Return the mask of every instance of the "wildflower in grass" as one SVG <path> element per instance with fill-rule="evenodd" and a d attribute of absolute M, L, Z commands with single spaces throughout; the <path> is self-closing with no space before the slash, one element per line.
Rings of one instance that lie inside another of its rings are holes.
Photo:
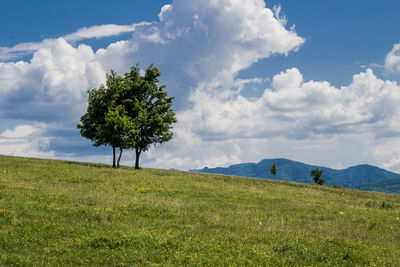
<path fill-rule="evenodd" d="M 260 220 L 259 225 L 262 225 L 262 222 Z"/>
<path fill-rule="evenodd" d="M 340 211 L 340 213 L 339 211 L 340 215 L 344 215 L 344 212 Z"/>
<path fill-rule="evenodd" d="M 396 220 L 400 220 L 398 216 L 396 219 Z"/>

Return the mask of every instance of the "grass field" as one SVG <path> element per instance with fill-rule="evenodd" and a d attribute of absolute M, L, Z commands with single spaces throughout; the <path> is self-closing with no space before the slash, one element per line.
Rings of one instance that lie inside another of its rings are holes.
<path fill-rule="evenodd" d="M 0 265 L 47 265 L 202 265 L 219 266 L 236 265 L 240 266 L 335 265 L 353 266 L 357 265 L 400 266 L 400 196 L 312 185 L 164 170 L 154 169 L 135 170 L 127 167 L 113 169 L 106 165 L 0 156 Z"/>

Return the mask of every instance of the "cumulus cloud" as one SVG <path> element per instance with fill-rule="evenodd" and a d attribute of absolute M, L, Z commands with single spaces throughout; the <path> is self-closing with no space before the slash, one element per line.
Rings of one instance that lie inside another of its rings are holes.
<path fill-rule="evenodd" d="M 386 57 L 384 66 L 386 71 L 390 73 L 400 73 L 400 42 L 393 46 L 393 48 L 388 54 Z"/>
<path fill-rule="evenodd" d="M 94 52 L 89 46 L 82 44 L 75 48 L 68 43 L 63 38 L 59 38 L 46 45 L 34 53 L 32 59 L 28 62 L 21 61 L 17 62 L 0 62 L 0 80 L 2 85 L 0 88 L 0 106 L 1 104 L 0 117 L 7 118 L 27 119 L 41 121 L 75 121 L 83 111 L 87 100 L 86 91 L 91 88 L 97 87 L 105 78 L 105 72 L 100 63 L 96 61 Z"/>
<path fill-rule="evenodd" d="M 277 135 L 289 138 L 302 139 L 315 135 L 370 131 L 377 123 L 384 124 L 373 132 L 378 136 L 382 136 L 390 132 L 398 134 L 398 129 L 394 119 L 400 115 L 400 110 L 397 104 L 400 98 L 400 88 L 396 82 L 379 80 L 370 69 L 353 77 L 353 82 L 348 86 L 337 88 L 325 81 L 303 81 L 303 76 L 297 68 L 291 68 L 274 76 L 272 82 L 272 88 L 266 89 L 261 97 L 257 99 L 245 97 L 239 94 L 226 95 L 217 90 L 210 91 L 198 90 L 192 94 L 190 98 L 193 108 L 180 113 L 180 122 L 187 128 L 204 137 L 226 140 L 230 138 L 272 136 Z"/>
<path fill-rule="evenodd" d="M 105 65 L 109 63 L 111 58 L 116 62 L 140 62 L 144 65 L 154 62 L 163 72 L 163 81 L 167 82 L 169 93 L 186 99 L 191 89 L 195 89 L 206 82 L 222 85 L 226 88 L 230 88 L 234 82 L 237 73 L 263 58 L 267 58 L 274 54 L 281 54 L 286 55 L 291 51 L 295 51 L 304 43 L 304 39 L 291 30 L 286 29 L 281 20 L 275 16 L 273 10 L 266 8 L 264 0 L 246 0 L 242 1 L 222 0 L 216 1 L 204 0 L 194 1 L 176 0 L 171 4 L 163 7 L 159 15 L 160 21 L 156 22 L 151 25 L 137 28 L 133 35 L 133 39 L 120 45 L 127 53 L 121 53 L 122 49 L 116 49 L 112 47 L 98 51 L 100 61 Z M 128 67 L 122 63 L 114 65 L 117 71 L 122 71 Z"/>

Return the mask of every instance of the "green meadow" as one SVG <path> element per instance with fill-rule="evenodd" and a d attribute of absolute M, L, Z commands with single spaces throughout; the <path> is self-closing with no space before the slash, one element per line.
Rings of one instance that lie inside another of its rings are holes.
<path fill-rule="evenodd" d="M 0 156 L 0 265 L 47 266 L 96 265 L 135 266 L 139 265 L 158 266 L 184 265 L 233 266 L 291 266 L 295 265 L 330 266 L 352 266 L 356 265 L 385 266 L 400 266 L 400 196 L 314 185 L 156 169 L 135 170 L 131 166 L 113 170 L 109 165 Z"/>

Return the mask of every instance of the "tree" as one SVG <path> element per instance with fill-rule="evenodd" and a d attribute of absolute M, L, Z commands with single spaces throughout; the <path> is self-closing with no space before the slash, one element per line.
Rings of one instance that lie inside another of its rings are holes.
<path fill-rule="evenodd" d="M 139 160 L 141 153 L 147 151 L 153 145 L 160 144 L 169 141 L 172 137 L 172 124 L 177 122 L 172 106 L 174 97 L 167 97 L 167 93 L 165 90 L 165 85 L 158 86 L 159 78 L 161 74 L 158 68 L 151 64 L 146 70 L 144 76 L 140 76 L 139 64 L 131 68 L 130 72 L 126 73 L 124 78 L 126 86 L 124 102 L 128 115 L 134 119 L 135 123 L 138 127 L 138 133 L 134 139 L 134 147 L 136 156 L 135 163 L 135 168 L 139 170 Z"/>
<path fill-rule="evenodd" d="M 113 167 L 116 168 L 115 159 L 115 150 L 118 146 L 119 143 L 123 143 L 121 139 L 118 143 L 113 135 L 112 129 L 119 126 L 111 126 L 112 120 L 111 121 L 112 112 L 116 112 L 117 105 L 119 96 L 123 87 L 123 79 L 111 70 L 111 73 L 106 75 L 106 85 L 102 85 L 97 89 L 88 90 L 88 104 L 86 113 L 80 118 L 81 124 L 76 125 L 82 136 L 92 141 L 94 146 L 102 146 L 100 145 L 111 146 L 113 149 Z M 117 112 L 121 112 L 119 107 Z M 122 134 L 118 135 L 122 137 Z"/>
<path fill-rule="evenodd" d="M 116 75 L 113 71 L 106 76 L 107 80 L 106 85 L 102 85 L 97 89 L 88 90 L 88 105 L 86 113 L 81 118 L 81 124 L 76 125 L 82 136 L 91 140 L 94 146 L 99 146 L 104 145 L 113 147 L 113 167 L 116 167 L 115 160 L 115 151 L 117 147 L 121 150 L 117 162 L 118 168 L 123 149 L 127 149 L 134 148 L 136 153 L 135 168 L 139 169 L 139 158 L 142 152 L 147 151 L 152 144 L 163 143 L 169 141 L 172 137 L 172 124 L 176 122 L 175 114 L 172 108 L 173 97 L 167 97 L 167 92 L 164 91 L 165 85 L 158 86 L 158 78 L 161 74 L 158 68 L 151 65 L 146 69 L 144 75 L 140 75 L 140 69 L 138 64 L 128 71 L 123 78 Z"/>
<path fill-rule="evenodd" d="M 277 172 L 277 168 L 275 162 L 273 162 L 273 163 L 270 170 L 271 174 L 274 176 L 274 180 Z"/>
<path fill-rule="evenodd" d="M 115 108 L 109 108 L 108 112 L 105 115 L 105 122 L 98 126 L 97 130 L 102 137 L 107 141 L 109 145 L 113 147 L 113 167 L 115 167 L 115 148 L 119 148 L 120 152 L 117 161 L 117 168 L 119 168 L 122 152 L 124 148 L 129 148 L 135 145 L 134 138 L 138 132 L 137 126 L 133 122 L 132 120 L 127 114 L 124 107 L 119 105 Z"/>
<path fill-rule="evenodd" d="M 313 176 L 314 183 L 321 185 L 323 185 L 324 184 L 326 180 L 325 179 L 321 177 L 323 170 L 323 169 L 314 168 L 311 172 L 311 176 Z"/>

